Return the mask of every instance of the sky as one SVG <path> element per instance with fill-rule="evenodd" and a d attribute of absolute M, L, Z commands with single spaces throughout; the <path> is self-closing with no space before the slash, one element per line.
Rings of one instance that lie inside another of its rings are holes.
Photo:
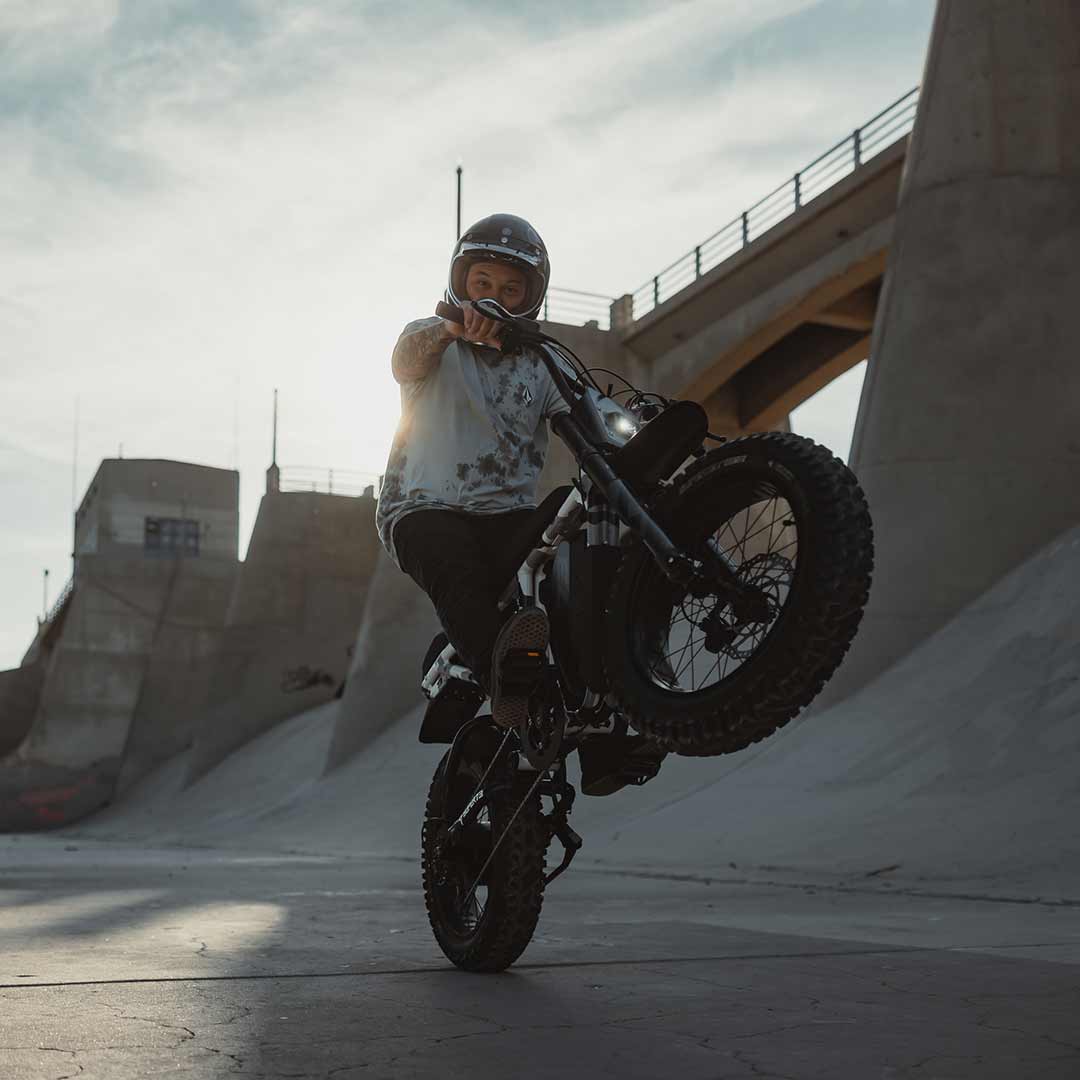
<path fill-rule="evenodd" d="M 430 313 L 441 295 L 455 232 L 455 166 L 462 163 L 464 221 L 502 210 L 529 217 L 551 250 L 553 285 L 616 296 L 631 291 L 920 81 L 934 0 L 509 0 L 495 4 L 458 0 L 0 0 L 0 628 L 0 669 L 19 665 L 43 607 L 42 572 L 48 568 L 50 602 L 71 573 L 72 509 L 104 456 L 161 457 L 241 470 L 241 556 L 253 523 L 270 458 L 273 389 L 280 393 L 279 464 L 381 473 L 399 409 L 388 356 L 404 323 Z M 861 384 L 861 365 L 794 413 L 792 426 L 846 456 Z"/>

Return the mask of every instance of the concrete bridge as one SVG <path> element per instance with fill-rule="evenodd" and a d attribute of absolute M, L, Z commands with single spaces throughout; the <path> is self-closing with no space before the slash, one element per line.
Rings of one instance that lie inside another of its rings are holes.
<path fill-rule="evenodd" d="M 668 396 L 697 399 L 707 407 L 713 431 L 734 434 L 785 427 L 788 414 L 833 379 L 866 358 L 895 222 L 896 205 L 919 93 L 914 89 L 633 293 L 612 301 L 609 312 L 555 289 L 547 312 L 551 333 L 579 351 L 586 360 L 623 372 L 634 382 Z M 558 319 L 594 315 L 586 327 L 569 326 Z"/>

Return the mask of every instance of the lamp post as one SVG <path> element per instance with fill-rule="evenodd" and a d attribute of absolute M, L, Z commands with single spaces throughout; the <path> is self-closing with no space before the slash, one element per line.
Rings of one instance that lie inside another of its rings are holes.
<path fill-rule="evenodd" d="M 460 238 L 461 232 L 461 211 L 462 189 L 462 174 L 463 170 L 460 161 L 456 168 L 457 184 L 457 200 L 456 223 L 456 232 L 455 239 Z"/>

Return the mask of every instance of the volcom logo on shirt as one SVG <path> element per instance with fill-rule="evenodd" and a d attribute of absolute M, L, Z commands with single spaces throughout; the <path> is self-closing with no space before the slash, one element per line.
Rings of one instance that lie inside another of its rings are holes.
<path fill-rule="evenodd" d="M 522 384 L 519 388 L 517 395 L 518 400 L 526 407 L 532 404 L 533 398 L 533 394 L 527 384 Z"/>

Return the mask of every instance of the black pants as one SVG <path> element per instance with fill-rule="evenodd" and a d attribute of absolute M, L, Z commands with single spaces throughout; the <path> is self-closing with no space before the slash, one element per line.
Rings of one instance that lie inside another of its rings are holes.
<path fill-rule="evenodd" d="M 514 555 L 508 550 L 511 538 L 535 512 L 528 509 L 491 514 L 469 514 L 447 510 L 419 510 L 406 515 L 394 527 L 393 538 L 399 564 L 431 598 L 443 627 L 464 662 L 488 686 L 493 646 L 503 620 L 497 602 L 518 567 L 507 562 Z"/>

